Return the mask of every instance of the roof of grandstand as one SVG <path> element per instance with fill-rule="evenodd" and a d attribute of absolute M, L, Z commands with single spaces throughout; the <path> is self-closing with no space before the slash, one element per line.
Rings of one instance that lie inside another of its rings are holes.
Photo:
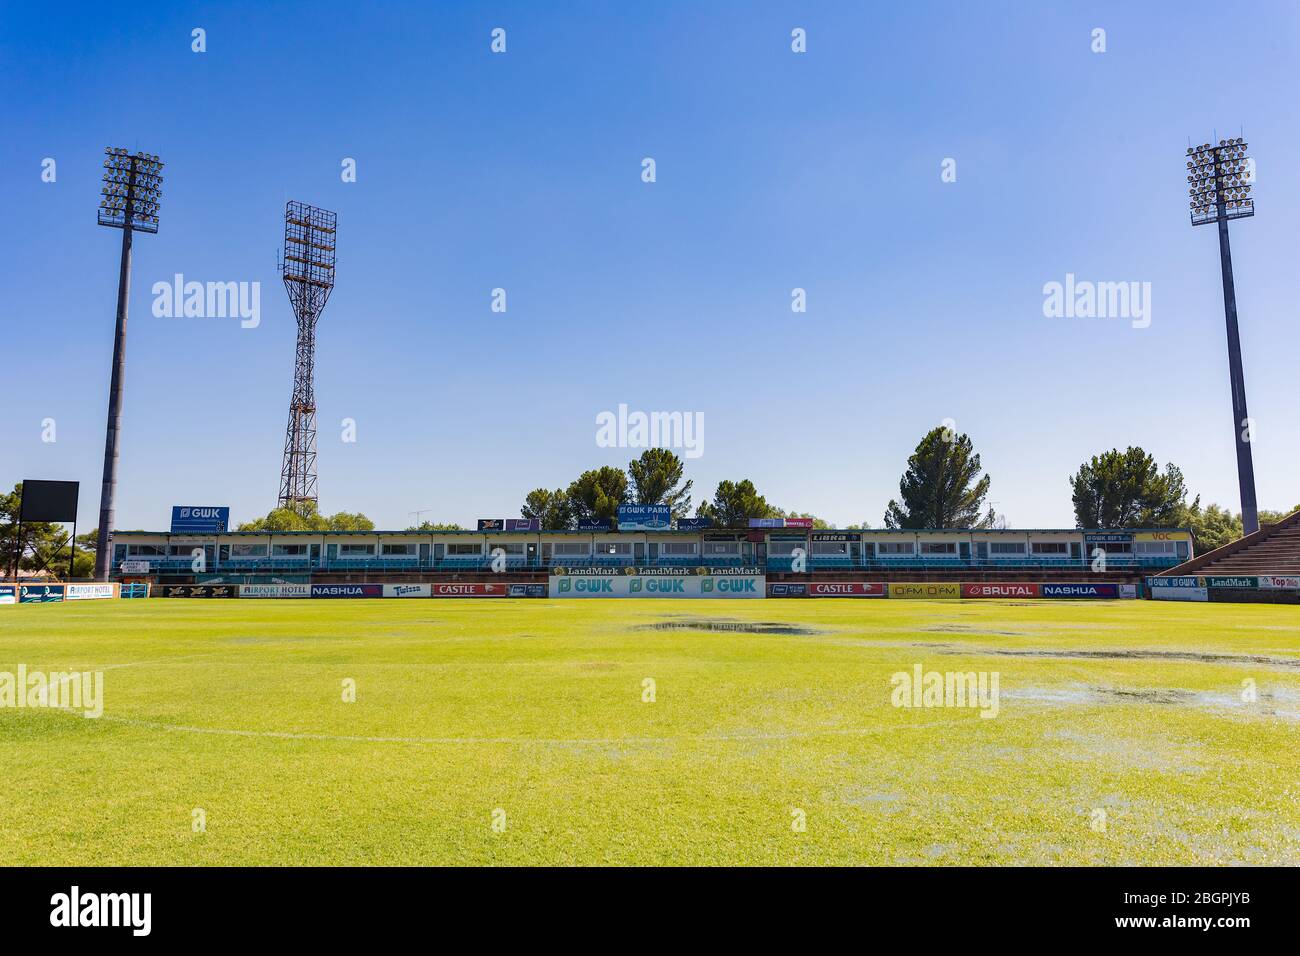
<path fill-rule="evenodd" d="M 830 528 L 719 527 L 689 529 L 633 530 L 620 532 L 616 529 L 576 530 L 572 529 L 532 531 L 493 529 L 430 530 L 412 529 L 382 530 L 260 530 L 213 532 L 181 532 L 115 529 L 114 534 L 150 535 L 187 537 L 220 535 L 231 536 L 300 535 L 323 536 L 370 535 L 491 535 L 518 534 L 583 535 L 617 533 L 632 534 L 638 533 L 695 535 L 703 533 L 722 532 L 746 533 L 754 530 L 772 534 L 827 534 L 831 533 L 854 534 L 976 533 L 985 534 L 1114 534 L 1172 532 L 1190 533 L 1190 528 L 1151 527 L 1086 529 L 1076 528 L 1016 528 L 994 529 L 970 528 L 926 528 L 914 529 L 858 528 L 844 529 Z"/>

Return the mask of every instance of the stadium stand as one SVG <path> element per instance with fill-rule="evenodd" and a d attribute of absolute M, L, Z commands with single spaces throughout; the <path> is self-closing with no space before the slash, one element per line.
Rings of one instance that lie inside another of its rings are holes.
<path fill-rule="evenodd" d="M 1258 575 L 1262 574 L 1291 575 L 1300 574 L 1300 511 L 1296 511 L 1275 524 L 1263 526 L 1256 532 L 1162 572 L 1159 576 L 1210 575 Z"/>
<path fill-rule="evenodd" d="M 1001 580 L 1106 580 L 1135 582 L 1186 562 L 1193 555 L 1191 535 L 1187 529 L 998 529 L 992 530 L 786 529 L 734 529 L 582 532 L 420 531 L 331 532 L 229 532 L 206 535 L 121 530 L 113 534 L 113 573 L 118 579 L 173 584 L 217 583 L 223 575 L 252 583 L 260 576 L 291 575 L 295 580 L 397 582 L 488 579 L 503 564 L 521 580 L 543 580 L 557 569 L 752 569 L 774 580 L 855 580 L 868 573 L 872 580 L 990 581 Z"/>

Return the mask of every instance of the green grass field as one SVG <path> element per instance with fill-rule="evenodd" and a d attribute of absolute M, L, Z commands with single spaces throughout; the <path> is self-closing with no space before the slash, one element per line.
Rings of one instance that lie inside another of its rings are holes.
<path fill-rule="evenodd" d="M 143 600 L 0 608 L 0 671 L 88 669 L 104 672 L 104 716 L 98 720 L 49 709 L 0 709 L 0 837 L 6 864 L 1300 864 L 1300 611 L 1287 607 L 1116 602 L 921 602 L 852 599 L 740 601 L 375 600 L 257 601 Z M 892 707 L 890 676 L 920 663 L 926 670 L 998 672 L 1001 708 L 993 720 L 969 709 Z M 356 683 L 356 702 L 342 701 L 345 678 Z M 1242 700 L 1245 680 L 1254 680 L 1258 700 Z M 643 700 L 645 678 L 655 681 L 653 703 Z"/>

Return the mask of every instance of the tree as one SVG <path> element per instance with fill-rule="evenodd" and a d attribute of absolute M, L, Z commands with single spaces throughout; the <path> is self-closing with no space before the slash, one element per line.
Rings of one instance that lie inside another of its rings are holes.
<path fill-rule="evenodd" d="M 1230 543 L 1242 537 L 1244 533 L 1242 515 L 1213 503 L 1202 509 L 1198 499 L 1187 510 L 1185 524 L 1192 530 L 1196 553 L 1201 554 Z M 1261 526 L 1276 523 L 1288 515 L 1300 509 L 1298 505 L 1286 511 L 1259 510 L 1258 515 Z"/>
<path fill-rule="evenodd" d="M 239 524 L 236 530 L 274 532 L 295 531 L 374 531 L 374 523 L 362 513 L 339 512 L 329 517 L 318 514 L 314 505 L 307 505 L 302 513 L 286 508 L 275 508 L 264 517 Z"/>
<path fill-rule="evenodd" d="M 689 513 L 693 481 L 689 480 L 682 484 L 684 465 L 680 458 L 672 451 L 664 448 L 649 448 L 628 464 L 628 475 L 633 503 L 652 505 L 669 505 L 673 519 L 685 516 Z"/>
<path fill-rule="evenodd" d="M 1130 447 L 1122 453 L 1117 448 L 1103 453 L 1082 464 L 1077 473 L 1070 478 L 1077 526 L 1081 528 L 1174 527 L 1189 524 L 1191 516 L 1199 507 L 1199 496 L 1190 507 L 1186 504 L 1187 492 L 1181 470 L 1172 464 L 1167 464 L 1162 474 L 1153 457 L 1139 447 Z"/>
<path fill-rule="evenodd" d="M 544 488 L 538 488 L 529 492 L 521 509 L 521 518 L 539 521 L 541 529 L 545 531 L 568 530 L 574 526 L 573 507 L 564 489 L 548 490 Z"/>
<path fill-rule="evenodd" d="M 1230 543 L 1243 536 L 1243 525 L 1241 515 L 1233 513 L 1230 509 L 1212 503 L 1202 510 L 1198 502 L 1194 508 L 1189 509 L 1188 514 L 1190 519 L 1187 523 L 1192 532 L 1196 553 L 1204 553 Z"/>
<path fill-rule="evenodd" d="M 971 439 L 966 434 L 956 435 L 951 429 L 937 427 L 926 434 L 908 460 L 908 466 L 900 481 L 901 504 L 896 500 L 890 499 L 884 518 L 885 527 L 892 529 L 989 527 L 997 520 L 991 508 L 980 516 L 991 482 L 989 475 L 980 476 L 981 467 L 980 456 L 974 453 Z"/>
<path fill-rule="evenodd" d="M 1281 511 L 1262 510 L 1258 511 L 1258 518 L 1261 525 L 1268 524 L 1274 524 L 1298 510 L 1300 510 L 1300 503 L 1287 510 Z"/>
<path fill-rule="evenodd" d="M 417 525 L 409 526 L 406 531 L 429 532 L 458 531 L 467 530 L 457 523 L 439 522 L 433 522 L 426 520 Z"/>
<path fill-rule="evenodd" d="M 735 483 L 726 479 L 719 482 L 712 501 L 701 502 L 696 516 L 709 518 L 714 526 L 726 528 L 748 527 L 749 519 L 779 517 L 778 510 L 769 505 L 764 497 L 759 495 L 752 481 L 745 479 Z"/>
<path fill-rule="evenodd" d="M 627 502 L 627 478 L 623 471 L 610 466 L 603 466 L 598 469 L 584 472 L 578 479 L 571 483 L 566 493 L 575 520 L 599 520 L 612 522 L 616 519 L 618 506 Z"/>

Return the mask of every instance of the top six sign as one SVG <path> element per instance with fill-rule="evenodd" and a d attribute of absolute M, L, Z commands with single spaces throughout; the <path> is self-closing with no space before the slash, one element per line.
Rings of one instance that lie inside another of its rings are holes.
<path fill-rule="evenodd" d="M 172 510 L 171 533 L 224 533 L 228 530 L 229 514 L 229 507 L 174 506 Z"/>

